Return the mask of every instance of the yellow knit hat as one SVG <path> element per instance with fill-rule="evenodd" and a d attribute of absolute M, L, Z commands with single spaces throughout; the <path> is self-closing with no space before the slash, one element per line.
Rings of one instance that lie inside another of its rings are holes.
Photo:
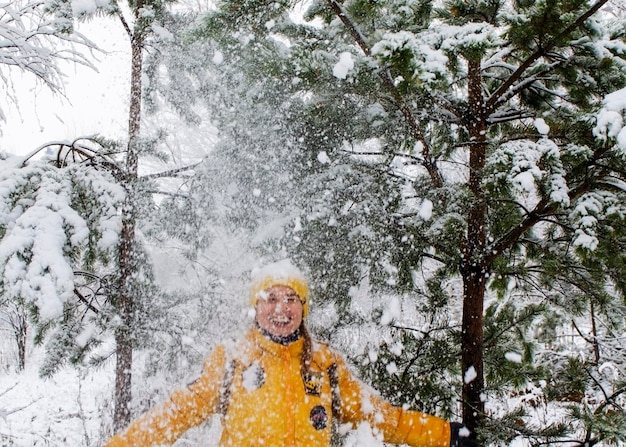
<path fill-rule="evenodd" d="M 309 291 L 308 282 L 302 272 L 288 260 L 283 260 L 252 271 L 252 281 L 250 295 L 250 304 L 255 307 L 261 292 L 273 286 L 281 285 L 289 287 L 295 291 L 303 302 L 303 317 L 307 316 L 309 309 Z"/>

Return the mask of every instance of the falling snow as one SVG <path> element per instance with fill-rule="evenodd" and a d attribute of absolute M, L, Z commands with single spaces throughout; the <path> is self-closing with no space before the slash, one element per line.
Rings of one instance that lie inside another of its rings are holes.
<path fill-rule="evenodd" d="M 0 159 L 0 223 L 5 232 L 0 243 L 0 265 L 2 269 L 2 297 L 23 300 L 37 307 L 42 322 L 62 318 L 74 291 L 74 272 L 69 261 L 76 249 L 89 242 L 99 251 L 99 260 L 116 249 L 121 227 L 120 205 L 125 192 L 100 171 L 89 174 L 78 170 L 65 179 L 48 166 L 19 167 L 20 158 Z M 113 362 L 109 358 L 99 369 L 62 366 L 56 375 L 42 379 L 37 372 L 44 359 L 44 347 L 30 344 L 25 372 L 14 372 L 15 350 L 11 332 L 0 345 L 0 439 L 15 447 L 60 446 L 100 446 L 112 432 L 110 425 L 114 374 Z M 173 247 L 149 248 L 159 282 L 187 287 L 218 270 L 222 275 L 202 290 L 211 306 L 167 309 L 182 322 L 204 314 L 215 318 L 202 329 L 176 328 L 160 343 L 183 346 L 196 361 L 175 359 L 169 371 L 155 371 L 146 353 L 138 351 L 133 373 L 141 379 L 133 384 L 136 399 L 135 414 L 164 399 L 175 386 L 196 377 L 203 356 L 226 332 L 230 335 L 253 323 L 254 310 L 248 308 L 243 272 L 264 261 L 241 249 L 242 229 L 218 228 L 208 221 L 213 241 L 204 254 L 207 270 L 188 274 L 188 260 Z M 557 139 L 544 116 L 524 122 L 538 133 L 529 138 L 515 139 L 494 147 L 487 161 L 488 167 L 507 165 L 506 173 L 493 168 L 492 182 L 501 181 L 514 190 L 523 210 L 532 209 L 541 191 L 556 206 L 567 208 L 575 236 L 573 247 L 595 251 L 600 242 L 600 222 L 624 215 L 623 196 L 607 191 L 582 193 L 570 204 L 570 187 L 561 156 L 566 153 L 562 141 Z M 497 53 L 505 44 L 501 31 L 488 24 L 470 23 L 463 26 L 436 26 L 419 33 L 382 31 L 367 62 L 379 70 L 408 49 L 407 78 L 397 77 L 395 86 L 410 81 L 430 87 L 443 80 L 454 62 L 449 56 L 455 49 L 480 47 L 492 50 L 494 57 L 484 67 L 516 68 L 504 62 L 513 58 Z M 392 332 L 403 325 L 415 333 L 432 328 L 415 306 L 406 306 L 403 296 L 373 296 L 365 267 L 354 275 L 362 279 L 349 289 L 349 310 L 363 322 L 356 327 L 346 326 L 338 330 L 333 341 L 371 365 L 382 360 L 387 375 L 398 376 L 404 365 L 385 359 L 382 353 L 400 356 L 406 349 Z M 320 216 L 329 228 L 337 227 L 359 202 L 345 199 L 340 215 L 333 215 L 321 205 L 300 218 L 292 208 L 283 216 L 272 216 L 251 238 L 257 246 L 268 245 L 286 234 L 301 242 L 308 225 Z M 626 88 L 606 95 L 598 112 L 592 117 L 594 137 L 615 146 L 626 155 Z M 463 211 L 455 210 L 442 214 L 440 200 L 416 196 L 407 202 L 407 212 L 423 223 L 430 223 L 428 236 L 444 234 L 442 229 L 464 221 Z M 529 417 L 549 423 L 560 422 L 566 415 L 563 408 L 545 404 L 545 383 L 528 383 L 525 395 L 494 403 L 493 414 L 514 409 L 532 398 L 536 414 Z M 362 66 L 356 52 L 342 51 L 325 60 L 325 67 L 340 84 L 350 84 Z M 247 183 L 243 192 L 235 183 L 213 193 L 243 197 L 252 204 L 277 202 L 275 190 L 268 189 L 265 178 Z M 344 447 L 383 447 L 381 437 L 367 424 L 353 425 L 340 426 Z M 100 213 L 91 220 L 74 212 L 71 190 L 77 184 L 94 193 L 89 198 Z M 176 445 L 216 445 L 220 423 L 212 420 L 199 431 L 190 433 Z M 341 181 L 341 159 L 327 149 L 314 152 L 311 164 Z M 378 129 L 395 110 L 386 107 L 389 97 L 365 105 L 365 119 L 371 128 Z M 311 320 L 322 333 L 339 319 L 336 309 L 325 302 L 312 309 Z M 181 140 L 199 150 L 208 152 L 216 131 L 193 127 Z M 623 380 L 624 370 L 620 360 L 601 363 L 598 381 L 608 391 L 610 381 Z M 69 3 L 75 16 L 89 16 L 110 3 L 103 0 L 73 0 Z M 106 102 L 107 108 L 96 107 L 98 116 L 113 108 L 112 86 L 127 89 L 127 82 L 101 81 L 107 90 L 89 104 Z M 405 157 L 397 157 L 388 164 L 395 174 L 409 178 L 407 189 L 412 190 L 417 171 L 408 168 Z M 295 275 L 295 266 L 285 261 L 270 269 L 253 270 L 253 276 L 270 274 L 281 278 Z M 384 274 L 387 287 L 397 285 L 398 271 L 382 254 L 376 265 Z M 124 133 L 127 118 L 94 118 L 89 133 L 114 125 Z M 19 135 L 19 141 L 30 149 L 29 132 L 41 139 L 41 127 L 55 128 L 38 119 Z M 86 325 L 74 338 L 80 347 L 87 347 L 100 330 L 96 325 Z M 254 365 L 243 373 L 243 387 L 249 391 L 258 387 L 261 372 Z M 525 357 L 512 347 L 495 360 L 510 367 L 522 364 Z M 377 235 L 361 221 L 352 227 L 350 235 L 365 240 Z M 207 59 L 216 67 L 225 67 L 230 56 L 217 49 Z M 112 338 L 101 338 L 96 353 L 110 356 L 114 349 Z M 240 205 L 226 200 L 215 205 L 220 213 L 238 213 Z M 420 156 L 427 147 L 413 137 L 406 142 L 412 155 Z M 323 247 L 329 266 L 324 275 L 332 278 L 335 261 L 332 247 Z M 164 41 L 175 37 L 164 27 L 154 24 L 151 32 Z M 504 296 L 511 297 L 526 284 L 509 279 Z M 457 298 L 459 285 L 451 280 L 440 294 Z M 454 324 L 461 311 L 460 306 L 443 319 L 436 324 Z M 467 385 L 479 378 L 473 365 L 461 377 Z M 362 147 L 384 153 L 384 143 L 372 139 Z M 139 13 L 143 19 L 155 17 L 155 10 L 146 7 Z M 412 299 L 425 293 L 420 284 L 409 292 Z M 276 31 L 278 23 L 274 19 L 263 24 L 266 30 Z M 568 148 L 568 155 L 584 154 L 588 148 Z M 237 36 L 241 42 L 252 43 L 253 36 L 243 33 Z M 426 262 L 422 267 L 427 277 L 436 268 Z M 38 185 L 19 200 L 13 200 L 30 186 Z M 303 76 L 290 78 L 293 86 L 303 83 Z M 401 241 L 408 246 L 416 241 L 405 234 Z M 59 111 L 55 124 L 70 119 Z M 337 191 L 354 193 L 346 183 Z M 374 411 L 366 397 L 363 411 Z M 452 191 L 433 191 L 446 199 Z M 618 189 L 626 190 L 624 184 L 610 179 Z M 215 306 L 215 296 L 228 297 Z M 596 402 L 603 396 L 589 396 L 589 401 Z M 351 142 L 344 142 L 344 148 L 354 149 Z M 314 293 L 329 294 L 322 287 Z M 424 272 L 408 272 L 415 278 Z M 464 158 L 454 163 L 465 167 Z M 440 97 L 444 106 L 449 98 Z M 427 253 L 435 259 L 435 251 Z"/>

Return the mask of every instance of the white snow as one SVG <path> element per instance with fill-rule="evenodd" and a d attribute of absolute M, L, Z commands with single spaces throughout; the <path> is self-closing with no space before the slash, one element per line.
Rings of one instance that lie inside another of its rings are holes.
<path fill-rule="evenodd" d="M 550 188 L 549 195 L 552 201 L 565 205 L 569 205 L 569 189 L 564 175 L 565 171 L 560 160 L 561 152 L 557 144 L 548 138 L 544 137 L 537 141 L 525 140 L 516 141 L 507 143 L 498 148 L 490 158 L 490 163 L 498 163 L 506 158 L 511 167 L 508 177 L 509 181 L 522 196 L 534 197 L 539 185 L 548 184 Z"/>
<path fill-rule="evenodd" d="M 299 268 L 294 265 L 289 259 L 282 259 L 282 260 L 275 262 L 253 269 L 251 273 L 252 283 L 260 281 L 264 278 L 272 278 L 277 280 L 289 278 L 295 278 L 307 282 L 306 278 Z"/>
<path fill-rule="evenodd" d="M 9 161 L 0 161 L 0 188 L 3 192 L 0 201 L 0 208 L 6 221 L 6 233 L 0 241 L 0 270 L 4 297 L 24 299 L 26 303 L 35 303 L 38 307 L 43 322 L 62 316 L 63 304 L 74 295 L 74 276 L 66 246 L 79 247 L 87 242 L 90 236 L 88 224 L 72 206 L 71 181 L 91 189 L 95 208 L 100 212 L 92 225 L 102 236 L 102 240 L 93 239 L 103 251 L 111 248 L 119 232 L 119 204 L 124 196 L 121 186 L 105 182 L 107 175 L 95 170 L 89 175 L 68 167 L 69 178 L 60 175 L 57 169 L 46 163 L 35 163 L 24 168 L 16 167 Z M 21 194 L 21 199 L 14 204 L 12 196 Z M 32 189 L 28 186 L 33 182 L 37 182 L 37 188 Z"/>
<path fill-rule="evenodd" d="M 514 363 L 522 363 L 522 355 L 518 353 L 514 352 L 507 352 L 505 355 L 506 360 L 507 360 Z"/>
<path fill-rule="evenodd" d="M 534 122 L 534 124 L 538 132 L 544 136 L 548 134 L 550 130 L 549 126 L 546 124 L 544 119 L 542 118 L 536 118 Z"/>
<path fill-rule="evenodd" d="M 390 362 L 386 365 L 386 369 L 389 374 L 392 375 L 396 374 L 398 372 L 398 368 L 395 362 Z"/>
<path fill-rule="evenodd" d="M 389 301 L 387 305 L 384 310 L 383 314 L 381 318 L 381 325 L 389 325 L 395 320 L 400 318 L 402 313 L 401 304 L 399 298 L 394 296 Z"/>
<path fill-rule="evenodd" d="M 472 434 L 471 433 L 467 427 L 462 427 L 459 431 L 459 437 L 468 437 Z"/>
<path fill-rule="evenodd" d="M 368 352 L 368 357 L 371 363 L 378 361 L 378 351 L 373 349 L 370 349 Z"/>
<path fill-rule="evenodd" d="M 477 378 L 477 373 L 474 367 L 475 366 L 470 366 L 466 371 L 463 377 L 464 383 L 468 384 L 469 383 L 470 383 Z"/>
<path fill-rule="evenodd" d="M 110 3 L 105 0 L 72 0 L 71 3 L 72 11 L 75 16 L 80 16 L 86 14 L 92 14 L 96 12 L 98 8 L 101 8 L 106 6 Z"/>
<path fill-rule="evenodd" d="M 600 138 L 605 139 L 609 137 L 615 137 L 619 148 L 626 152 L 626 128 L 624 125 L 624 116 L 626 116 L 626 88 L 622 88 L 606 96 L 603 102 L 603 107 L 597 115 L 597 121 L 594 130 L 594 135 Z"/>
<path fill-rule="evenodd" d="M 212 61 L 215 65 L 221 65 L 224 61 L 224 56 L 222 52 L 218 50 L 216 50 L 213 56 Z"/>
<path fill-rule="evenodd" d="M 259 378 L 263 371 L 260 366 L 256 362 L 242 373 L 242 384 L 244 388 L 249 391 L 255 391 L 259 386 Z"/>
<path fill-rule="evenodd" d="M 418 215 L 419 213 L 420 218 L 426 221 L 431 219 L 432 218 L 433 206 L 433 202 L 428 199 L 424 199 L 420 205 L 419 211 Z"/>
<path fill-rule="evenodd" d="M 372 55 L 381 59 L 384 65 L 386 60 L 391 58 L 396 54 L 400 52 L 409 50 L 415 59 L 413 63 L 415 67 L 415 71 L 412 75 L 420 79 L 421 82 L 428 83 L 436 80 L 440 74 L 445 72 L 448 59 L 444 51 L 434 49 L 423 41 L 428 38 L 437 39 L 438 37 L 425 35 L 418 37 L 413 33 L 406 31 L 400 31 L 398 32 L 389 32 L 384 34 L 383 38 L 372 47 Z M 396 83 L 402 80 L 399 76 Z"/>
<path fill-rule="evenodd" d="M 331 162 L 330 158 L 326 152 L 327 151 L 320 151 L 317 156 L 317 160 L 322 164 L 328 164 Z"/>
<path fill-rule="evenodd" d="M 103 369 L 88 372 L 67 368 L 47 380 L 38 377 L 36 369 L 30 367 L 24 372 L 20 374 L 5 371 L 0 376 L 0 413 L 4 413 L 4 417 L 0 420 L 0 444 L 23 447 L 99 446 L 106 441 L 102 434 L 104 415 L 110 411 L 112 388 L 112 369 L 110 364 Z"/>
<path fill-rule="evenodd" d="M 377 437 L 374 434 L 371 427 L 368 423 L 360 423 L 354 431 L 349 434 L 344 444 L 344 447 L 383 447 L 384 445 L 382 441 Z"/>
<path fill-rule="evenodd" d="M 333 76 L 339 79 L 346 79 L 349 73 L 354 67 L 354 61 L 351 53 L 347 52 L 342 52 L 339 56 L 339 61 L 334 65 L 333 70 Z"/>

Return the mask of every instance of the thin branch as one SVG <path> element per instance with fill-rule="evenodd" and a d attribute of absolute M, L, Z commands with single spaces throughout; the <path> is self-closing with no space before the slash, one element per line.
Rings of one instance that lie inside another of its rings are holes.
<path fill-rule="evenodd" d="M 580 336 L 582 338 L 587 342 L 591 344 L 595 344 L 594 343 L 593 339 L 589 337 L 582 333 L 582 332 L 574 320 L 571 321 L 571 322 L 573 326 L 576 331 Z"/>
<path fill-rule="evenodd" d="M 176 177 L 178 173 L 179 174 L 183 172 L 189 171 L 193 169 L 203 162 L 199 162 L 192 165 L 182 167 L 158 173 L 150 174 L 142 176 L 141 179 L 146 179 L 150 180 L 152 179 Z"/>
<path fill-rule="evenodd" d="M 77 288 L 74 288 L 74 293 L 82 303 L 86 305 L 88 309 L 97 314 L 99 313 L 99 309 L 95 308 L 81 293 Z"/>
<path fill-rule="evenodd" d="M 489 265 L 505 250 L 509 247 L 524 233 L 530 229 L 539 222 L 546 219 L 546 216 L 554 214 L 557 210 L 559 205 L 544 197 L 539 201 L 535 207 L 518 225 L 514 227 L 505 235 L 490 247 L 484 260 L 485 265 Z M 589 183 L 583 183 L 578 187 L 569 192 L 570 201 L 580 196 L 591 189 Z"/>
<path fill-rule="evenodd" d="M 117 14 L 118 18 L 119 18 L 121 23 L 129 38 L 132 42 L 133 37 L 133 33 L 129 25 L 121 11 L 121 10 L 118 9 Z"/>
<path fill-rule="evenodd" d="M 538 312 L 531 312 L 530 314 L 524 315 L 520 318 L 515 320 L 512 320 L 510 324 L 503 327 L 496 333 L 492 334 L 492 336 L 483 340 L 483 346 L 486 348 L 492 347 L 496 345 L 500 339 L 500 337 L 511 329 L 518 328 L 520 324 L 528 320 L 531 320 L 537 316 Z"/>

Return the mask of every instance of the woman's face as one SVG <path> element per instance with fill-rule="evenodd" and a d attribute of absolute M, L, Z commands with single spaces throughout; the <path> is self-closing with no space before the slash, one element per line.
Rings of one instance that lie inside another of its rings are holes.
<path fill-rule="evenodd" d="M 294 290 L 287 286 L 277 285 L 269 288 L 260 293 L 256 306 L 256 320 L 260 328 L 275 336 L 283 337 L 293 334 L 299 327 L 303 318 L 303 303 L 301 299 Z"/>

